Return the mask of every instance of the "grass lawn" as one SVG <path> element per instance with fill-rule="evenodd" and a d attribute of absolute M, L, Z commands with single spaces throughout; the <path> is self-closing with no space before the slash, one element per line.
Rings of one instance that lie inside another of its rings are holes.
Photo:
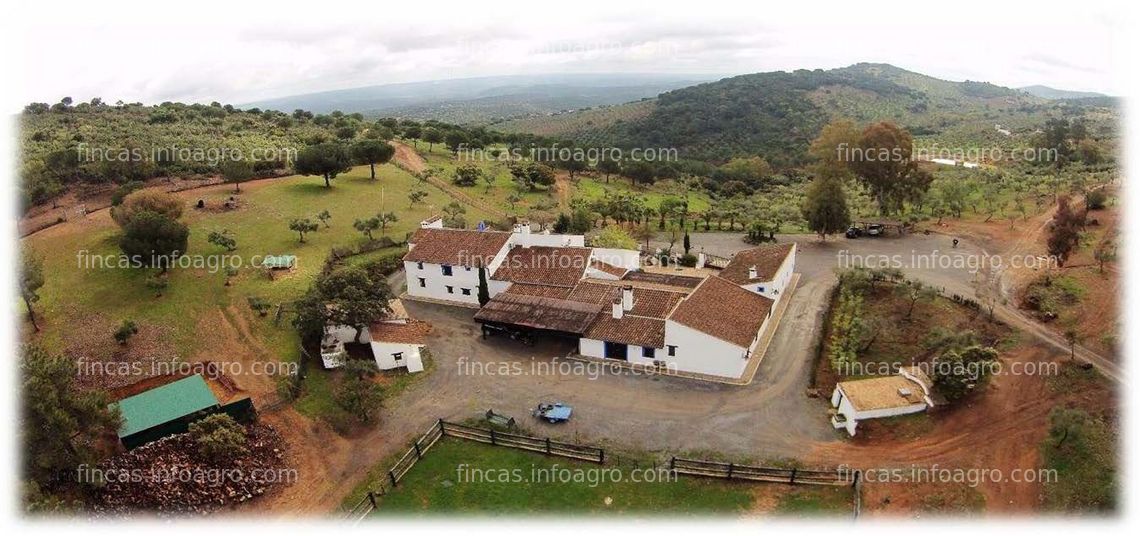
<path fill-rule="evenodd" d="M 287 320 L 278 326 L 249 312 L 247 296 L 260 296 L 275 304 L 294 300 L 308 288 L 331 248 L 359 244 L 366 239 L 351 227 L 354 220 L 393 210 L 400 220 L 389 226 L 386 234 L 399 242 L 425 218 L 452 200 L 434 188 L 423 202 L 411 207 L 406 194 L 418 180 L 392 164 L 378 167 L 378 181 L 368 179 L 368 166 L 357 167 L 333 180 L 332 188 L 326 188 L 319 177 L 290 177 L 243 186 L 238 209 L 229 211 L 193 209 L 198 199 L 204 199 L 208 207 L 215 207 L 232 194 L 232 187 L 218 187 L 180 193 L 186 204 L 183 221 L 190 226 L 189 255 L 204 255 L 206 261 L 218 263 L 223 255 L 237 255 L 244 265 L 230 287 L 224 286 L 224 271 L 205 267 L 173 268 L 169 274 L 169 286 L 160 298 L 144 284 L 154 269 L 80 266 L 78 255 L 118 255 L 118 228 L 103 210 L 76 224 L 69 223 L 23 239 L 21 247 L 32 248 L 44 261 L 45 281 L 37 307 L 43 329 L 35 338 L 50 349 L 61 351 L 108 347 L 114 353 L 113 328 L 124 319 L 133 319 L 143 331 L 148 326 L 163 328 L 151 351 L 167 356 L 185 358 L 196 356 L 218 360 L 239 360 L 244 352 L 267 354 L 282 360 L 296 359 L 298 340 Z M 250 268 L 254 256 L 296 254 L 298 263 L 294 271 L 272 280 L 259 268 Z M 308 234 L 303 244 L 287 226 L 293 218 L 314 218 L 322 209 L 331 211 L 330 227 Z M 231 254 L 205 240 L 210 231 L 228 229 L 237 241 L 237 250 Z M 476 209 L 468 208 L 469 219 L 487 217 Z M 101 323 L 87 334 L 82 327 L 97 320 Z"/>
<path fill-rule="evenodd" d="M 776 496 L 763 507 L 766 512 L 783 514 L 850 515 L 851 495 L 847 487 L 766 485 L 686 477 L 665 481 L 667 474 L 663 472 L 646 475 L 653 463 L 611 462 L 599 465 L 445 437 L 404 478 L 397 489 L 382 497 L 374 515 L 469 514 L 473 515 L 586 513 L 604 515 L 633 514 L 687 515 L 700 514 L 745 514 L 756 511 L 758 496 Z M 354 503 L 380 479 L 385 479 L 388 460 L 345 503 Z"/>

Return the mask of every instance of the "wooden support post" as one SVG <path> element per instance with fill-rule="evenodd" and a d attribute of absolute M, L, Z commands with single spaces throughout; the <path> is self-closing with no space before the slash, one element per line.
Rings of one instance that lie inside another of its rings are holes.
<path fill-rule="evenodd" d="M 605 461 L 605 453 L 604 449 L 599 449 L 599 463 L 604 463 Z"/>
<path fill-rule="evenodd" d="M 790 482 L 791 484 L 795 484 L 797 473 L 797 468 L 792 467 L 792 471 L 791 473 Z"/>
<path fill-rule="evenodd" d="M 377 505 L 376 504 L 375 496 L 373 492 L 369 490 L 368 495 L 368 499 L 370 503 L 372 508 L 375 509 Z"/>
<path fill-rule="evenodd" d="M 421 448 L 419 444 L 419 443 L 418 439 L 413 445 L 417 456 L 417 459 L 422 459 L 423 455 Z"/>
<path fill-rule="evenodd" d="M 490 429 L 490 440 L 492 445 L 496 445 L 496 438 L 494 429 Z"/>
<path fill-rule="evenodd" d="M 441 436 L 445 435 L 444 422 L 440 417 L 438 420 L 437 418 L 437 425 L 439 428 Z"/>
<path fill-rule="evenodd" d="M 394 489 L 397 484 L 397 480 L 395 475 L 393 471 L 391 469 L 388 473 L 391 482 Z"/>
<path fill-rule="evenodd" d="M 545 444 L 546 454 L 549 455 L 551 454 L 551 441 L 549 437 L 548 436 L 545 440 Z"/>
<path fill-rule="evenodd" d="M 727 477 L 730 481 L 733 477 L 734 464 L 729 462 L 728 467 Z"/>
<path fill-rule="evenodd" d="M 672 456 L 670 460 L 670 462 L 669 467 L 670 471 L 675 471 L 675 465 L 676 457 Z"/>

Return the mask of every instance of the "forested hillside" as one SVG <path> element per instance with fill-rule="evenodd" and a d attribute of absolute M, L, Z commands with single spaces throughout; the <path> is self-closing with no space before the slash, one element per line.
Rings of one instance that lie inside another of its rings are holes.
<path fill-rule="evenodd" d="M 684 158 L 720 162 L 736 156 L 760 155 L 776 166 L 802 165 L 808 144 L 831 119 L 846 118 L 862 123 L 890 119 L 911 131 L 918 141 L 952 147 L 1025 146 L 1038 127 L 1050 118 L 1084 118 L 1094 137 L 1114 137 L 1117 112 L 1109 103 L 1094 101 L 1050 101 L 1020 91 L 983 82 L 949 82 L 884 64 L 859 64 L 840 69 L 763 73 L 739 76 L 671 91 L 658 96 L 649 113 L 629 121 L 583 128 L 577 113 L 553 117 L 539 126 L 544 133 L 568 135 L 579 141 L 624 146 L 677 147 Z M 619 117 L 621 107 L 612 107 L 607 114 Z M 643 102 L 625 105 L 647 108 Z M 517 125 L 507 124 L 508 129 L 517 131 Z M 560 130 L 558 122 L 569 126 Z"/>

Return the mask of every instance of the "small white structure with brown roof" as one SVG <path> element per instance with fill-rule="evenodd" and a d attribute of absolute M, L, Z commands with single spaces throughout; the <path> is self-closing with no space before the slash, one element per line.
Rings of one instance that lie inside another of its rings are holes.
<path fill-rule="evenodd" d="M 429 323 L 409 318 L 401 300 L 393 299 L 389 301 L 390 312 L 387 317 L 371 325 L 361 333 L 360 343 L 369 345 L 378 368 L 382 370 L 405 368 L 410 372 L 419 372 L 424 370 L 422 352 L 425 342 L 425 337 L 431 328 Z M 325 340 L 336 343 L 341 351 L 338 359 L 326 358 L 322 342 L 322 357 L 326 368 L 337 368 L 345 364 L 347 357 L 344 353 L 344 343 L 354 341 L 356 329 L 346 326 L 330 326 L 326 328 Z"/>
<path fill-rule="evenodd" d="M 836 385 L 831 398 L 834 413 L 831 419 L 834 428 L 844 428 L 850 435 L 855 436 L 858 420 L 889 417 L 921 412 L 934 405 L 931 392 L 932 382 L 925 372 L 918 367 L 905 367 L 900 369 L 897 375 L 840 382 Z"/>

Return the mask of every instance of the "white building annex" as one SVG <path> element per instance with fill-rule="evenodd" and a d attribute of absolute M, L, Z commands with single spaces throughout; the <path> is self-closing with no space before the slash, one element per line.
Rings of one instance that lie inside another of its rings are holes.
<path fill-rule="evenodd" d="M 739 252 L 723 270 L 699 277 L 641 271 L 639 252 L 584 247 L 584 236 L 532 233 L 529 224 L 516 225 L 513 232 L 443 229 L 438 220 L 428 220 L 409 240 L 409 253 L 404 257 L 409 297 L 478 308 L 479 266 L 485 266 L 490 300 L 473 317 L 483 325 L 484 336 L 499 332 L 516 334 L 558 336 L 574 339 L 582 356 L 732 379 L 741 378 L 770 320 L 775 306 L 786 292 L 795 267 L 795 244 L 764 246 Z"/>
<path fill-rule="evenodd" d="M 866 419 L 883 418 L 920 412 L 934 406 L 932 398 L 932 383 L 928 375 L 918 367 L 905 367 L 900 369 L 897 375 L 840 382 L 836 385 L 831 397 L 831 404 L 833 408 L 832 423 L 835 428 L 843 428 L 853 437 L 856 433 L 858 422 Z"/>

